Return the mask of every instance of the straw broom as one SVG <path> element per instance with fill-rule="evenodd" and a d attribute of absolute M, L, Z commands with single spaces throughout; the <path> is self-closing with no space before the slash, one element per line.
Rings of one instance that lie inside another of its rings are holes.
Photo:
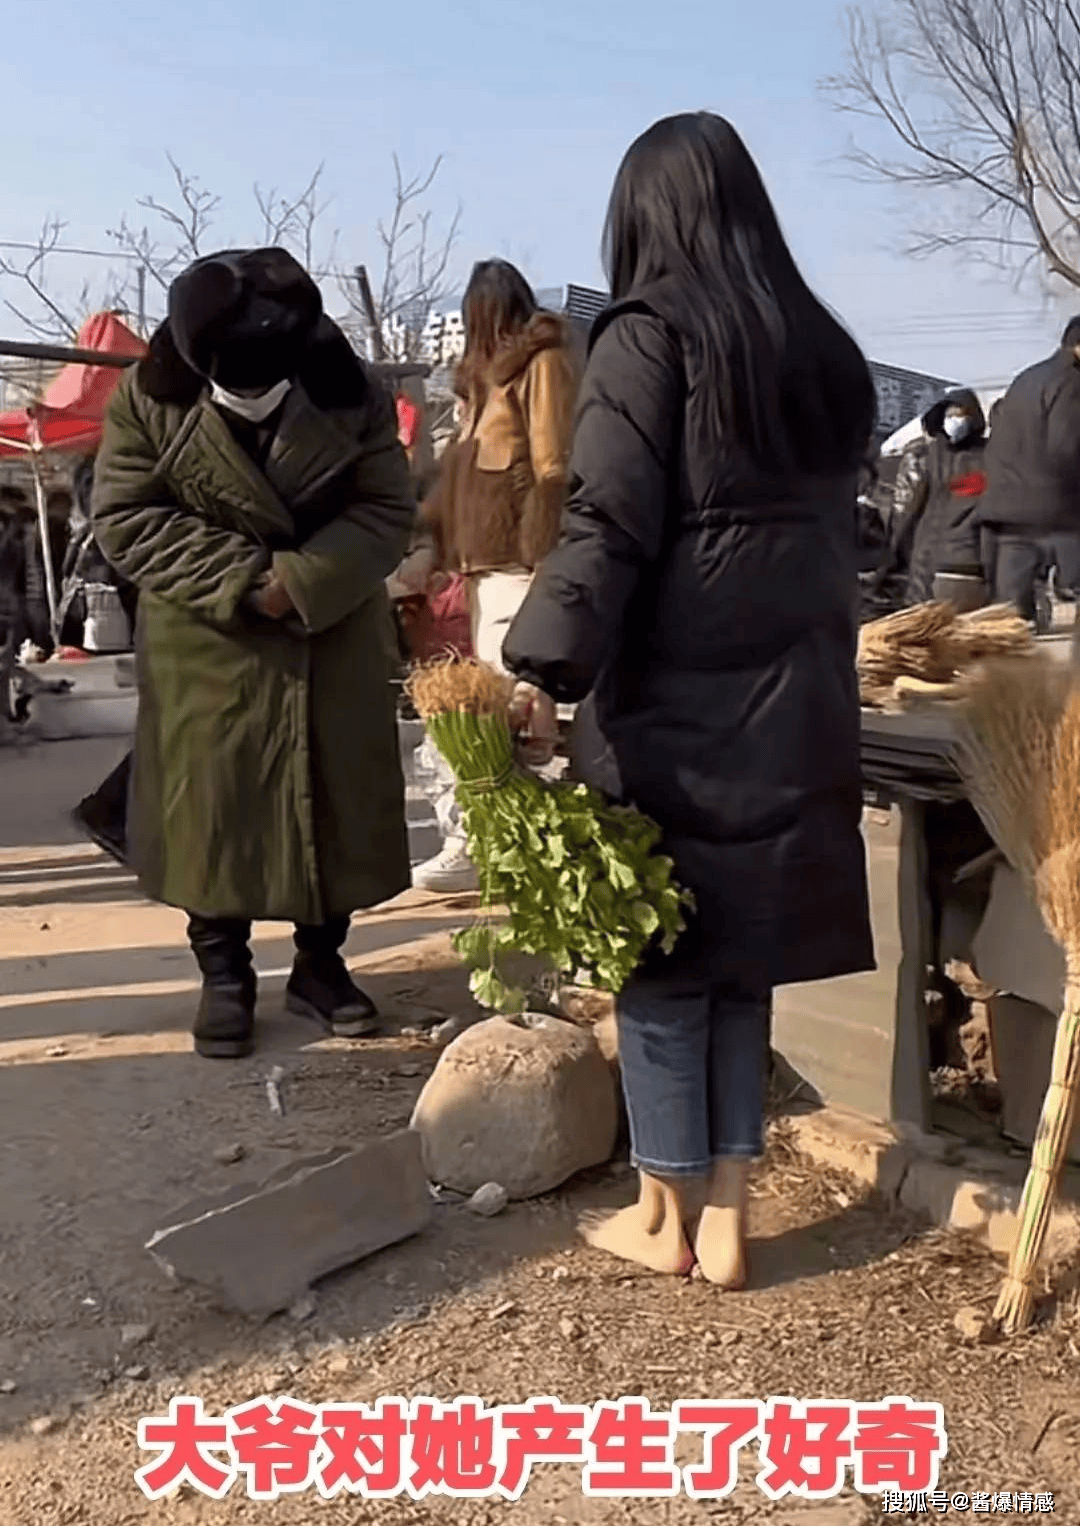
<path fill-rule="evenodd" d="M 1029 661 L 990 668 L 970 699 L 962 743 L 970 792 L 1003 852 L 1033 892 L 1046 926 L 1064 952 L 1067 970 L 1063 1004 L 1057 1027 L 1050 1083 L 1046 1094 L 1019 1209 L 1016 1240 L 994 1315 L 1008 1334 L 1030 1325 L 1035 1305 L 1034 1283 L 1076 1115 L 1080 1086 L 1080 685 L 1069 669 L 1052 662 Z"/>

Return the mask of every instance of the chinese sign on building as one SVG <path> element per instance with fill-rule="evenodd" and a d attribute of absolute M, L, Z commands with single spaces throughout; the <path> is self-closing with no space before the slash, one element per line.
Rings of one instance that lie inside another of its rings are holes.
<path fill-rule="evenodd" d="M 871 361 L 870 367 L 877 393 L 878 411 L 876 441 L 879 445 L 897 430 L 924 412 L 944 393 L 953 389 L 956 384 L 946 380 Z"/>

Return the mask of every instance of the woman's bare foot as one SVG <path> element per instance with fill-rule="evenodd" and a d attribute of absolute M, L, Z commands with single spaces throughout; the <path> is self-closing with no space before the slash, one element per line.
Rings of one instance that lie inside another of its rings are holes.
<path fill-rule="evenodd" d="M 746 1240 L 746 1202 L 750 1162 L 733 1158 L 717 1162 L 714 1170 L 706 1203 L 702 1211 L 696 1235 L 695 1250 L 702 1277 L 727 1291 L 740 1291 L 746 1287 L 748 1276 Z"/>
<path fill-rule="evenodd" d="M 685 1232 L 679 1190 L 672 1184 L 647 1175 L 643 1172 L 639 1174 L 640 1194 L 636 1204 L 609 1216 L 587 1216 L 581 1221 L 580 1232 L 589 1245 L 624 1260 L 631 1261 L 663 1274 L 688 1275 L 693 1266 L 693 1254 Z"/>

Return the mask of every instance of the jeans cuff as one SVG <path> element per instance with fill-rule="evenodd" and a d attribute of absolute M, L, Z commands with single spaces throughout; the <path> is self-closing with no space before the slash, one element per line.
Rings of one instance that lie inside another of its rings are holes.
<path fill-rule="evenodd" d="M 631 1157 L 632 1164 L 639 1170 L 651 1176 L 668 1178 L 701 1177 L 709 1175 L 713 1162 L 708 1159 L 698 1163 L 688 1163 L 672 1164 L 648 1160 L 633 1153 Z"/>

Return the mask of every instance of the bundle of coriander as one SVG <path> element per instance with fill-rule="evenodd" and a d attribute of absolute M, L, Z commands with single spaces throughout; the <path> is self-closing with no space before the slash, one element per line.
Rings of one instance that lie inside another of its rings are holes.
<path fill-rule="evenodd" d="M 499 960 L 511 952 L 545 959 L 560 974 L 617 995 L 654 940 L 669 952 L 683 929 L 692 898 L 673 881 L 673 862 L 657 851 L 661 836 L 658 825 L 634 809 L 613 805 L 584 784 L 545 782 L 517 766 L 508 713 L 513 683 L 477 661 L 447 660 L 417 668 L 409 678 L 408 692 L 432 739 L 455 776 L 458 800 L 471 858 L 477 870 L 485 912 L 504 907 L 508 916 L 500 926 L 486 921 L 457 933 L 454 948 L 471 970 L 470 987 L 480 1005 L 506 1012 L 521 1011 L 527 995 L 505 979 Z"/>

